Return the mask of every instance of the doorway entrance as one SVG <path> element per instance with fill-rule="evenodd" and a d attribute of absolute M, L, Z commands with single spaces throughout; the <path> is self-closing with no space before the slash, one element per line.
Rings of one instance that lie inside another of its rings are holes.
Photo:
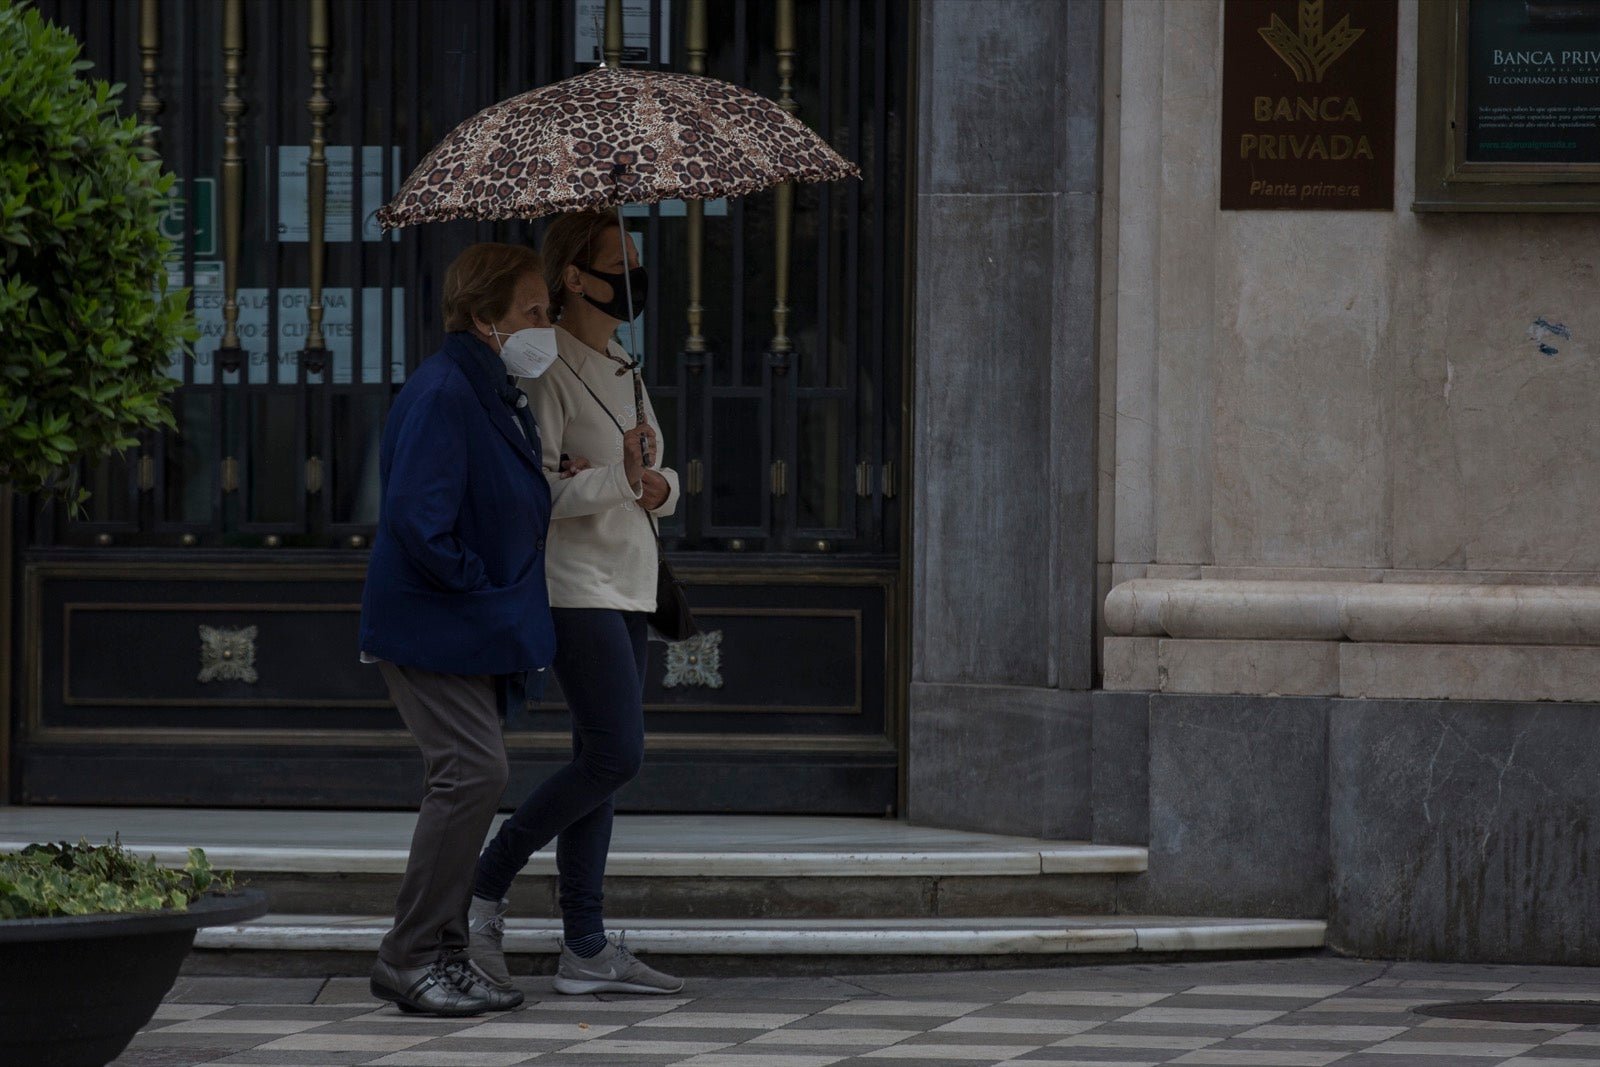
<path fill-rule="evenodd" d="M 18 500 L 7 532 L 15 593 L 9 798 L 19 803 L 405 808 L 420 796 L 418 760 L 376 674 L 355 659 L 360 590 L 377 512 L 376 451 L 387 408 L 411 369 L 437 349 L 443 268 L 475 240 L 539 241 L 543 224 L 447 224 L 380 233 L 372 214 L 433 143 L 482 106 L 592 66 L 600 0 L 328 0 L 327 208 L 313 221 L 306 191 L 312 125 L 308 0 L 37 0 L 42 13 L 79 36 L 94 76 L 124 83 L 126 108 L 154 119 L 153 148 L 179 179 L 164 224 L 175 241 L 169 282 L 191 287 L 202 340 L 172 363 L 178 428 L 84 474 L 94 494 L 83 517 Z M 911 21 L 905 5 L 869 0 L 792 4 L 752 0 L 643 0 L 625 4 L 625 63 L 709 73 L 783 100 L 863 171 L 863 181 L 797 188 L 790 212 L 771 194 L 706 205 L 699 243 L 703 250 L 698 339 L 690 343 L 692 227 L 681 202 L 628 212 L 657 294 L 641 324 L 646 376 L 686 498 L 662 533 L 707 633 L 686 643 L 650 645 L 646 771 L 620 798 L 626 810 L 886 814 L 898 806 L 904 673 L 901 478 L 908 356 L 905 310 Z M 558 692 L 507 722 L 516 794 L 565 760 L 570 740 Z M 302 360 L 313 279 L 307 241 L 314 221 L 325 233 L 325 361 Z M 224 303 L 236 300 L 242 360 L 219 360 Z M 793 77 L 780 77 L 780 22 L 793 10 Z M 240 250 L 230 265 L 221 236 L 229 210 L 241 219 Z M 223 28 L 232 8 L 242 22 L 229 77 Z M 686 37 L 695 7 L 705 11 L 706 41 Z"/>

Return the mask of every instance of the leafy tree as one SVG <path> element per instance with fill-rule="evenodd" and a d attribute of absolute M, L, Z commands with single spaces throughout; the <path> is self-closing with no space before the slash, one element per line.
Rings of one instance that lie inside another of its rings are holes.
<path fill-rule="evenodd" d="M 79 58 L 79 46 L 70 34 L 46 22 L 33 8 L 0 0 L 0 484 L 81 505 L 89 493 L 78 484 L 79 464 L 134 445 L 139 431 L 176 425 L 164 398 L 176 384 L 167 374 L 171 352 L 186 348 L 196 337 L 187 307 L 187 290 L 168 290 L 164 259 L 172 245 L 159 231 L 160 214 L 174 180 L 156 161 L 143 159 L 137 143 L 144 127 L 117 112 L 122 87 L 79 77 L 91 64 Z"/>

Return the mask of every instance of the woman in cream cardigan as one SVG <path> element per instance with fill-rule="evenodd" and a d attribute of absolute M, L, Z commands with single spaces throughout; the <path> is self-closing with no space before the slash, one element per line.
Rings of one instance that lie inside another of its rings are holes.
<path fill-rule="evenodd" d="M 645 965 L 604 932 L 602 883 L 611 834 L 615 793 L 638 774 L 643 756 L 643 695 L 648 614 L 656 608 L 657 554 L 654 520 L 674 513 L 679 495 L 677 474 L 659 466 L 662 434 L 647 397 L 642 423 L 635 408 L 634 363 L 611 337 L 629 313 L 625 279 L 631 276 L 633 310 L 643 309 L 648 282 L 630 238 L 625 249 L 615 214 L 579 213 L 561 217 L 549 227 L 542 251 L 560 359 L 541 378 L 522 383 L 529 392 L 543 445 L 543 465 L 553 495 L 546 570 L 556 637 L 555 671 L 574 720 L 574 759 L 535 790 L 503 824 L 479 857 L 469 916 L 472 957 L 493 979 L 511 985 L 501 946 L 509 885 L 534 852 L 556 839 L 564 938 L 554 987 L 561 993 L 673 993 L 683 982 Z M 563 456 L 582 457 L 563 467 Z"/>

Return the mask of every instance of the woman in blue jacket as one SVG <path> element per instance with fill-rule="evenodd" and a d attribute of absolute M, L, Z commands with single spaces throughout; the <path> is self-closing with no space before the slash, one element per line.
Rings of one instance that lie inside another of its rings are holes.
<path fill-rule="evenodd" d="M 556 356 L 538 253 L 519 245 L 477 244 L 464 251 L 448 269 L 443 285 L 445 344 L 410 376 L 389 413 L 380 451 L 381 509 L 363 596 L 360 643 L 363 661 L 377 662 L 396 706 L 425 757 L 425 790 L 391 930 L 382 942 L 371 982 L 372 993 L 408 1011 L 453 1016 L 516 1007 L 523 995 L 490 981 L 467 959 L 467 911 L 474 865 L 507 781 L 498 693 L 521 689 L 510 681 L 552 663 L 555 643 L 546 589 L 545 540 L 551 506 L 538 433 L 516 377 L 537 377 Z"/>

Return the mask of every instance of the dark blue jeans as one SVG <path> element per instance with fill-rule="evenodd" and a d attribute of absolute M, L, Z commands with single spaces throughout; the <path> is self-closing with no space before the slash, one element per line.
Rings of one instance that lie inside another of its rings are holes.
<path fill-rule="evenodd" d="M 542 783 L 501 826 L 479 857 L 473 891 L 476 896 L 497 901 L 506 896 L 514 878 L 536 851 L 556 839 L 559 899 L 566 938 L 572 939 L 603 931 L 603 879 L 613 825 L 615 793 L 637 775 L 643 758 L 642 696 L 646 661 L 646 614 L 602 609 L 554 609 L 553 614 L 557 644 L 554 669 L 573 718 L 573 761 Z"/>

